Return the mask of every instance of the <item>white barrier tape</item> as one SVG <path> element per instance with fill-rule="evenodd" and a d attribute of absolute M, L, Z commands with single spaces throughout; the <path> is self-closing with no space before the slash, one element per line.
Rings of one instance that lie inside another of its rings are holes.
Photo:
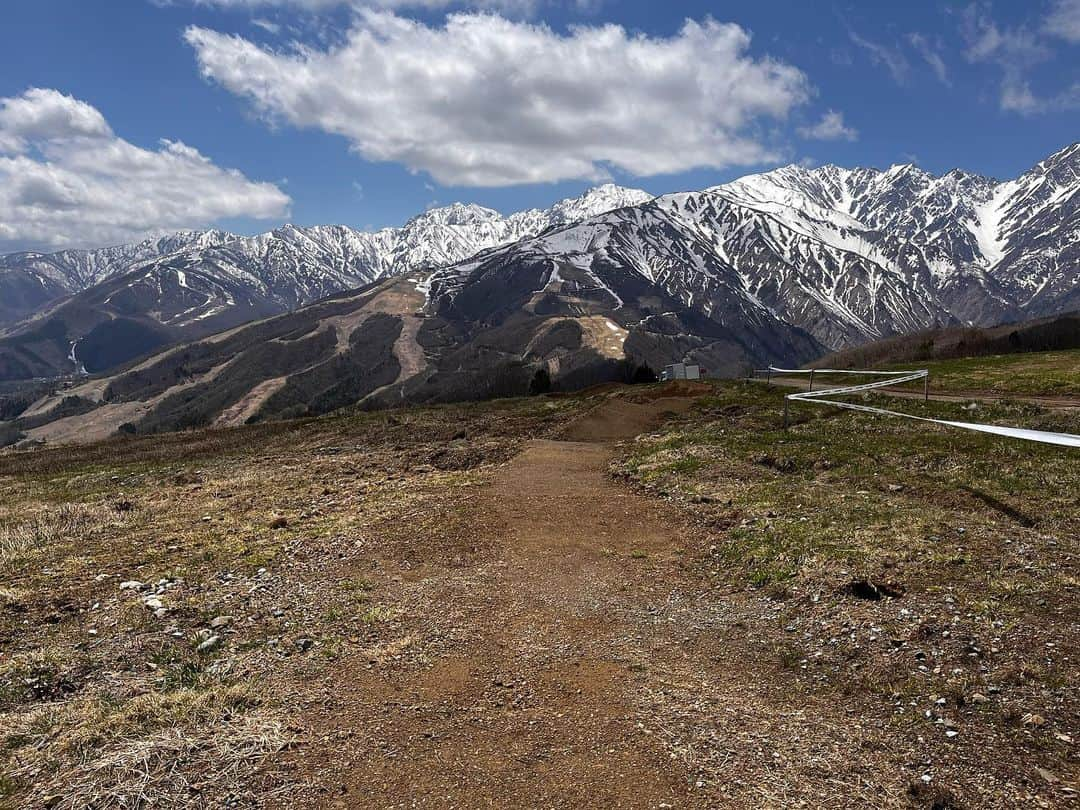
<path fill-rule="evenodd" d="M 863 405 L 832 400 L 823 398 L 889 387 L 926 378 L 929 372 L 925 370 L 892 372 L 857 371 L 814 369 L 818 373 L 838 373 L 879 374 L 890 378 L 858 385 L 821 390 L 814 392 L 801 392 L 786 395 L 787 400 L 822 404 L 850 410 L 911 419 L 958 428 L 1042 443 L 1080 448 L 1080 436 L 1071 434 L 935 419 Z M 781 369 L 770 367 L 771 372 L 789 374 L 810 374 L 809 370 Z"/>

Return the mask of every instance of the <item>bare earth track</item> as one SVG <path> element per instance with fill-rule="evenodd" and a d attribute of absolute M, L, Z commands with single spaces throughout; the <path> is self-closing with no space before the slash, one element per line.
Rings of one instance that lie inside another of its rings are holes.
<path fill-rule="evenodd" d="M 617 441 L 631 439 L 693 405 L 692 392 L 677 390 L 678 396 L 633 402 L 615 396 L 574 422 L 555 440 L 533 440 L 466 505 L 450 547 L 400 571 L 401 602 L 414 631 L 392 650 L 376 648 L 346 661 L 313 690 L 301 730 L 314 743 L 297 751 L 290 766 L 307 786 L 305 801 L 329 807 L 571 807 L 680 808 L 798 806 L 808 795 L 882 807 L 907 807 L 903 768 L 881 774 L 877 764 L 888 745 L 888 729 L 857 705 L 790 690 L 760 667 L 775 657 L 774 641 L 747 629 L 776 621 L 776 603 L 712 590 L 692 563 L 703 538 L 675 505 L 641 494 L 609 476 Z"/>
<path fill-rule="evenodd" d="M 335 734 L 359 741 L 356 767 L 345 775 L 340 802 L 352 806 L 564 806 L 657 807 L 667 803 L 685 804 L 688 780 L 652 746 L 644 746 L 627 685 L 635 677 L 624 644 L 633 624 L 624 615 L 655 586 L 645 557 L 667 568 L 680 549 L 679 520 L 663 503 L 640 496 L 610 480 L 611 440 L 633 438 L 666 412 L 685 410 L 694 400 L 676 397 L 639 405 L 613 400 L 569 428 L 563 441 L 536 440 L 500 471 L 494 483 L 470 510 L 474 536 L 462 541 L 491 549 L 490 558 L 468 576 L 445 578 L 435 610 L 466 619 L 475 630 L 453 654 L 437 661 L 430 671 L 397 673 L 387 680 L 362 662 L 334 679 L 343 690 L 332 714 L 322 719 Z"/>

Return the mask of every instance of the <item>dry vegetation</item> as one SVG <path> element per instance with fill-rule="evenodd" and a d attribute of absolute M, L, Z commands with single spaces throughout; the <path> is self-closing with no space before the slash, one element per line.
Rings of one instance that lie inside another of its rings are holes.
<path fill-rule="evenodd" d="M 599 751 L 661 766 L 622 768 L 627 807 L 655 774 L 680 787 L 678 806 L 857 806 L 960 808 L 1070 805 L 1077 789 L 1077 539 L 1080 535 L 1080 463 L 1071 451 L 803 406 L 790 433 L 780 431 L 780 392 L 734 383 L 721 386 L 657 430 L 618 447 L 610 472 L 681 532 L 678 550 L 607 538 L 581 568 L 587 591 L 553 595 L 545 590 L 562 575 L 539 571 L 541 613 L 514 578 L 526 558 L 504 555 L 490 519 L 492 484 L 529 439 L 558 436 L 570 419 L 605 400 L 604 393 L 369 414 L 119 441 L 83 448 L 0 455 L 0 807 L 381 806 L 345 792 L 344 772 L 391 785 L 427 744 L 480 746 L 501 722 L 520 724 L 472 776 L 480 780 L 490 767 L 551 776 L 566 764 L 563 711 L 587 732 L 608 709 L 590 699 L 624 689 L 631 710 L 603 720 L 633 734 Z M 1080 433 L 1080 413 L 1014 405 L 980 407 L 904 402 L 911 410 Z M 564 785 L 606 786 L 603 758 L 569 769 Z M 488 648 L 491 669 L 468 675 L 462 656 Z M 565 666 L 583 648 L 604 680 Z M 415 793 L 399 800 L 441 807 L 441 795 Z M 520 744 L 509 763 L 497 758 L 498 748 Z M 546 749 L 527 735 L 551 727 Z M 525 523 L 551 518 L 525 512 Z"/>
<path fill-rule="evenodd" d="M 917 368 L 927 367 L 931 372 L 932 390 L 936 392 L 986 392 L 1005 395 L 1080 396 L 1080 349 L 1064 351 L 1002 355 L 980 358 L 967 358 L 916 363 Z M 913 367 L 909 364 L 903 368 Z"/>
<path fill-rule="evenodd" d="M 1076 735 L 1080 728 L 1077 699 L 1078 543 L 1080 536 L 1080 467 L 1075 452 L 823 408 L 799 405 L 791 431 L 780 431 L 780 393 L 755 385 L 722 387 L 693 413 L 656 434 L 640 438 L 614 470 L 649 491 L 681 503 L 706 536 L 693 564 L 733 604 L 756 592 L 774 606 L 742 616 L 762 679 L 774 678 L 788 691 L 844 707 L 852 718 L 828 733 L 862 737 L 868 724 L 887 731 L 863 743 L 883 747 L 869 758 L 882 772 L 868 780 L 907 771 L 912 804 L 938 807 L 1051 806 L 1075 800 L 1077 785 Z M 730 761 L 710 759 L 708 713 L 725 711 L 699 692 L 671 696 L 685 754 L 718 779 Z M 976 419 L 1080 433 L 1080 411 L 1045 412 L 1030 406 L 979 407 Z M 801 713 L 786 719 L 782 740 L 813 738 L 822 719 Z M 962 406 L 890 401 L 890 405 L 926 415 L 973 418 Z M 836 761 L 820 763 L 819 779 L 843 769 Z M 800 756 L 799 747 L 779 745 L 778 756 Z M 803 746 L 802 756 L 812 758 L 813 747 Z"/>
<path fill-rule="evenodd" d="M 486 468 L 513 455 L 523 439 L 551 431 L 565 420 L 576 403 L 534 401 L 338 417 L 324 420 L 115 442 L 75 450 L 22 453 L 0 457 L 0 731 L 0 806 L 76 808 L 230 806 L 285 800 L 300 781 L 283 770 L 286 749 L 309 741 L 295 719 L 303 711 L 294 698 L 312 674 L 328 669 L 340 655 L 400 642 L 396 606 L 383 602 L 387 574 L 379 561 L 400 551 L 398 560 L 433 553 L 391 548 L 387 533 L 405 526 L 432 539 L 446 529 L 448 504 L 484 480 Z M 365 576 L 342 575 L 360 565 Z"/>

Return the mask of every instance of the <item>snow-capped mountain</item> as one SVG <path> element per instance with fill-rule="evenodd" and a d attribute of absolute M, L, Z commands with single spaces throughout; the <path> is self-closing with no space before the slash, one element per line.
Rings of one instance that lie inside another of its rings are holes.
<path fill-rule="evenodd" d="M 0 379 L 107 369 L 158 346 L 206 335 L 392 277 L 422 274 L 427 310 L 472 325 L 491 325 L 519 306 L 541 315 L 552 291 L 580 299 L 580 307 L 620 313 L 614 320 L 633 335 L 630 313 L 639 315 L 647 332 L 674 313 L 665 326 L 710 368 L 733 367 L 753 357 L 803 357 L 792 329 L 808 332 L 820 349 L 838 349 L 890 335 L 961 323 L 988 325 L 1019 318 L 1049 315 L 1080 307 L 1080 144 L 1051 155 L 1015 180 L 1003 182 L 957 170 L 938 177 L 909 164 L 886 169 L 788 166 L 702 191 L 660 197 L 609 185 L 551 207 L 505 216 L 481 206 L 457 204 L 419 214 L 402 227 L 364 233 L 342 226 L 286 227 L 253 237 L 217 233 L 177 235 L 175 252 L 163 241 L 113 251 L 116 257 L 81 257 L 65 277 L 90 286 L 0 339 Z M 747 344 L 723 358 L 716 330 L 727 340 Z M 25 267 L 25 255 L 0 263 L 0 267 Z M 52 257 L 34 257 L 35 265 L 61 266 Z M 118 271 L 126 255 L 139 257 Z"/>
<path fill-rule="evenodd" d="M 736 313 L 739 319 L 761 307 L 786 324 L 804 329 L 833 350 L 885 336 L 958 323 L 993 324 L 1015 318 L 1055 314 L 1080 306 L 1080 146 L 1074 145 L 1053 155 L 1016 180 L 1001 182 L 956 170 L 938 178 L 912 165 L 893 166 L 889 170 L 786 167 L 699 192 L 667 195 L 633 208 L 594 217 L 435 272 L 430 284 L 431 308 L 437 309 L 470 294 L 468 289 L 500 267 L 508 285 L 517 265 L 530 266 L 542 255 L 560 283 L 591 295 L 606 273 L 614 270 L 660 288 L 684 307 L 711 319 L 716 311 Z M 580 277 L 570 281 L 563 268 L 572 266 Z"/>
<path fill-rule="evenodd" d="M 268 234 L 185 250 L 147 262 L 75 296 L 29 332 L 0 341 L 0 375 L 25 374 L 29 358 L 55 346 L 58 368 L 75 360 L 106 369 L 122 362 L 115 349 L 168 343 L 202 329 L 207 336 L 182 347 L 166 349 L 109 376 L 58 391 L 21 415 L 14 426 L 34 441 L 68 441 L 119 429 L 141 432 L 316 414 L 358 401 L 366 407 L 524 393 L 538 377 L 570 389 L 688 358 L 719 374 L 734 374 L 764 363 L 804 363 L 836 348 L 938 325 L 990 323 L 1075 309 L 1080 281 L 1077 197 L 1080 151 L 1074 146 L 1057 153 L 1013 181 L 1001 182 L 955 170 L 939 178 L 910 165 L 885 170 L 787 167 L 703 191 L 634 200 L 618 189 L 603 189 L 552 209 L 504 217 L 484 208 L 459 205 L 422 214 L 401 228 L 365 235 L 342 228 L 283 228 Z M 210 335 L 216 327 L 258 317 L 260 306 L 282 314 Z M 348 285 L 357 289 L 291 308 Z M 73 348 L 64 341 L 83 330 Z"/>
<path fill-rule="evenodd" d="M 180 232 L 138 243 L 88 250 L 69 250 L 53 253 L 24 252 L 0 255 L 0 326 L 26 317 L 51 302 L 63 297 L 86 289 L 124 271 L 136 263 L 153 259 L 190 247 L 209 247 L 236 238 L 233 234 L 218 230 Z"/>
<path fill-rule="evenodd" d="M 63 254 L 14 254 L 0 259 L 0 297 L 15 302 L 16 295 L 4 295 L 5 288 L 43 290 L 35 296 L 21 295 L 31 310 L 40 309 L 60 295 L 76 292 L 33 321 L 14 327 L 0 344 L 0 379 L 102 370 L 175 340 L 202 336 L 259 318 L 290 311 L 316 300 L 384 278 L 457 262 L 487 248 L 502 245 L 615 208 L 645 202 L 652 197 L 642 191 L 607 184 L 545 210 L 529 210 L 507 216 L 477 205 L 456 204 L 419 214 L 402 227 L 363 232 L 344 226 L 282 227 L 260 235 L 241 237 L 217 231 L 181 234 L 136 245 L 93 251 L 70 251 Z"/>
<path fill-rule="evenodd" d="M 878 337 L 952 323 L 994 324 L 1008 319 L 1053 314 L 1079 306 L 1080 146 L 1074 144 L 1045 160 L 1014 181 L 1001 182 L 955 169 L 939 178 L 909 164 L 886 170 L 788 167 L 710 189 L 687 218 L 691 226 L 712 232 L 717 248 L 745 278 L 747 288 L 790 322 L 807 328 L 834 349 Z"/>

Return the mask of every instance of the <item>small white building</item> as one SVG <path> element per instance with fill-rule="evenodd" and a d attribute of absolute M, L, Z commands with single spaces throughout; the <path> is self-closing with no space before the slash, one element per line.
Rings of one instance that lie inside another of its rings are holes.
<path fill-rule="evenodd" d="M 680 380 L 697 380 L 701 379 L 701 370 L 698 364 L 675 363 L 665 367 L 660 377 L 661 381 Z"/>

